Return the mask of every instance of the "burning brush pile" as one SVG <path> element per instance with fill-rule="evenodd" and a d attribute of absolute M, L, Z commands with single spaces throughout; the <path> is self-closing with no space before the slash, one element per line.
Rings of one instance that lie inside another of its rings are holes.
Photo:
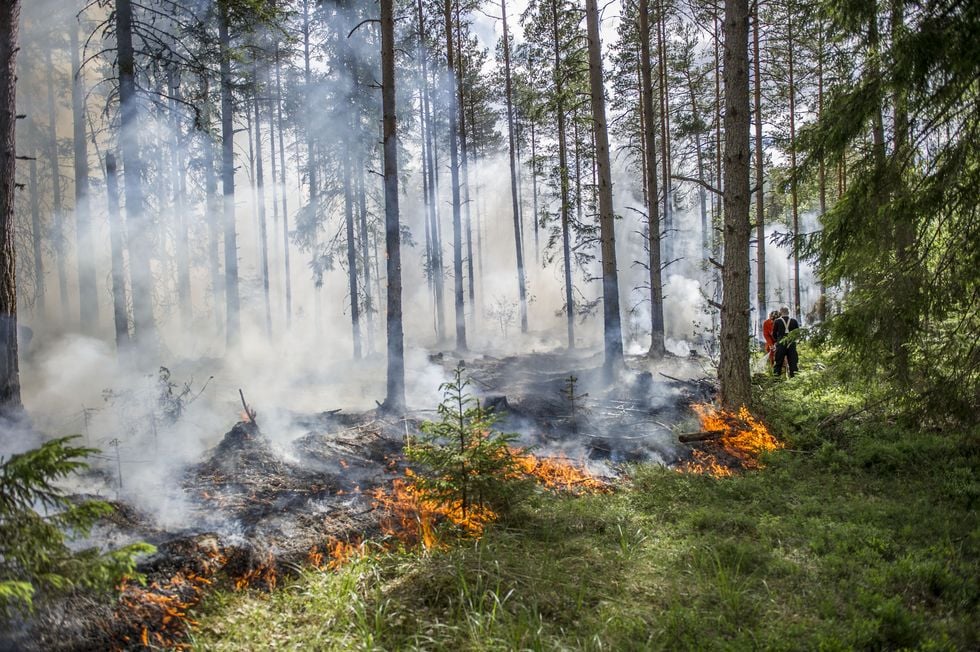
<path fill-rule="evenodd" d="M 682 472 L 710 475 L 716 477 L 725 477 L 733 475 L 740 470 L 760 468 L 759 454 L 782 448 L 782 444 L 768 430 L 765 425 L 753 416 L 744 406 L 736 413 L 725 410 L 711 404 L 702 403 L 691 406 L 699 418 L 701 431 L 679 436 L 680 441 L 693 446 L 690 459 L 681 462 L 676 468 Z"/>
<path fill-rule="evenodd" d="M 308 566 L 333 571 L 360 557 L 390 550 L 421 548 L 430 551 L 448 546 L 454 537 L 479 537 L 500 515 L 479 502 L 437 501 L 420 491 L 415 473 L 406 466 L 402 451 L 405 429 L 418 433 L 418 422 L 386 422 L 373 413 L 353 414 L 322 413 L 305 419 L 310 432 L 291 443 L 291 450 L 278 448 L 252 420 L 237 423 L 203 461 L 187 469 L 180 486 L 189 503 L 186 531 L 155 530 L 151 518 L 134 515 L 129 526 L 159 550 L 138 566 L 144 578 L 123 580 L 113 605 L 86 619 L 85 610 L 62 604 L 72 626 L 64 627 L 59 641 L 45 635 L 38 650 L 184 648 L 195 623 L 191 612 L 210 590 L 274 590 L 283 577 Z M 582 493 L 611 490 L 607 484 L 567 458 L 541 458 L 517 447 L 507 450 L 521 478 L 548 491 Z"/>
<path fill-rule="evenodd" d="M 139 563 L 142 578 L 124 580 L 112 602 L 72 595 L 26 625 L 25 639 L 44 650 L 182 648 L 194 626 L 193 609 L 211 590 L 275 589 L 286 575 L 311 567 L 333 571 L 360 557 L 390 550 L 438 550 L 460 537 L 481 537 L 487 527 L 502 517 L 506 504 L 485 499 L 480 479 L 459 497 L 432 496 L 419 477 L 432 474 L 432 468 L 405 455 L 423 444 L 427 420 L 418 415 L 395 419 L 376 412 L 291 414 L 288 419 L 264 419 L 246 406 L 242 419 L 197 462 L 162 480 L 158 490 L 180 514 L 165 525 L 120 497 L 121 517 L 103 525 L 99 535 L 105 541 L 143 540 L 154 545 L 158 552 Z M 684 414 L 684 383 L 654 383 L 650 373 L 642 374 L 608 394 L 592 382 L 591 358 L 530 357 L 526 360 L 484 358 L 466 369 L 478 389 L 473 399 L 472 447 L 479 450 L 492 429 L 518 433 L 469 470 L 485 464 L 506 469 L 504 478 L 527 489 L 577 495 L 611 491 L 607 479 L 620 461 L 676 461 L 679 456 L 669 425 Z M 686 468 L 744 468 L 752 462 L 739 455 L 738 436 L 701 442 Z M 278 431 L 275 422 L 288 422 L 288 433 Z M 749 423 L 749 417 L 736 417 L 732 423 Z"/>

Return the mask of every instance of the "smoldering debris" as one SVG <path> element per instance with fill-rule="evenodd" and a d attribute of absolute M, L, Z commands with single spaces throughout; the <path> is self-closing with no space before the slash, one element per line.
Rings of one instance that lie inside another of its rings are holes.
<path fill-rule="evenodd" d="M 326 413 L 300 419 L 309 432 L 295 441 L 290 451 L 279 450 L 253 422 L 238 422 L 201 461 L 172 476 L 173 489 L 184 496 L 183 527 L 166 529 L 154 517 L 123 501 L 114 501 L 118 511 L 100 523 L 95 533 L 101 542 L 120 542 L 141 539 L 157 546 L 157 552 L 139 562 L 138 571 L 146 575 L 146 584 L 125 583 L 116 607 L 82 591 L 45 603 L 16 639 L 18 650 L 54 650 L 119 649 L 141 646 L 143 640 L 161 646 L 180 640 L 184 633 L 172 627 L 186 621 L 186 612 L 220 576 L 238 587 L 273 588 L 281 574 L 293 572 L 304 564 L 310 551 L 330 540 L 377 534 L 378 525 L 368 492 L 403 473 L 396 457 L 401 447 L 403 423 L 380 420 L 374 413 L 340 415 Z M 10 632 L 0 640 L 14 641 Z"/>
<path fill-rule="evenodd" d="M 608 475 L 615 474 L 614 464 L 647 461 L 670 465 L 680 462 L 690 453 L 678 444 L 672 427 L 689 416 L 689 404 L 710 399 L 715 393 L 714 384 L 701 377 L 699 368 L 687 359 L 670 356 L 658 364 L 638 356 L 627 357 L 627 366 L 616 382 L 608 384 L 603 376 L 602 355 L 593 351 L 561 351 L 499 358 L 487 355 L 465 358 L 440 354 L 431 358 L 448 369 L 463 363 L 473 393 L 497 416 L 497 429 L 520 434 L 525 445 L 534 446 L 543 454 L 558 453 L 592 463 L 598 472 Z M 659 369 L 665 366 L 678 375 L 666 377 Z"/>
<path fill-rule="evenodd" d="M 80 591 L 45 603 L 34 618 L 22 625 L 17 648 L 29 650 L 73 650 L 176 646 L 186 638 L 190 610 L 215 584 L 272 589 L 283 575 L 295 572 L 336 541 L 363 541 L 383 535 L 382 518 L 372 496 L 376 489 L 389 490 L 394 480 L 405 476 L 402 449 L 405 438 L 418 435 L 422 421 L 435 415 L 429 410 L 417 410 L 403 418 L 385 417 L 376 411 L 348 412 L 336 409 L 317 413 L 262 413 L 237 423 L 198 460 L 169 468 L 158 487 L 179 504 L 179 518 L 139 508 L 159 502 L 122 493 L 115 513 L 98 525 L 92 540 L 116 545 L 140 539 L 156 546 L 158 551 L 140 562 L 137 570 L 146 575 L 146 585 L 125 581 L 115 602 Z M 644 358 L 632 357 L 616 383 L 608 385 L 601 376 L 601 356 L 587 350 L 506 357 L 435 355 L 430 360 L 447 371 L 462 362 L 474 396 L 497 414 L 497 429 L 520 434 L 522 445 L 533 446 L 539 456 L 561 455 L 587 465 L 597 476 L 614 476 L 621 462 L 642 461 L 676 464 L 690 457 L 690 450 L 676 441 L 675 424 L 690 417 L 688 406 L 714 391 L 690 362 L 677 357 L 654 365 Z M 82 486 L 113 480 L 94 474 Z M 284 428 L 299 435 L 284 438 L 279 431 Z"/>

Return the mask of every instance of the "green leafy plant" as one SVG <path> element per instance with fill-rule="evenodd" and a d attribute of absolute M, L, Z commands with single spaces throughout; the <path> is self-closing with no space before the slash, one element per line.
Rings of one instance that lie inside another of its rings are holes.
<path fill-rule="evenodd" d="M 113 506 L 101 501 L 75 501 L 58 485 L 59 481 L 87 467 L 83 459 L 97 450 L 73 446 L 70 442 L 78 436 L 52 440 L 35 449 L 0 460 L 0 614 L 5 615 L 16 609 L 32 609 L 38 591 L 56 591 L 78 586 L 101 590 L 111 588 L 123 575 L 134 576 L 136 555 L 153 552 L 154 547 L 141 543 L 132 544 L 115 551 L 104 552 L 95 547 L 72 553 L 67 542 L 88 536 L 95 521 L 113 512 Z"/>
<path fill-rule="evenodd" d="M 513 447 L 518 435 L 498 432 L 492 429 L 495 419 L 491 411 L 483 407 L 467 390 L 470 381 L 463 379 L 464 367 L 460 364 L 454 371 L 454 379 L 441 385 L 444 398 L 437 410 L 442 420 L 422 423 L 420 437 L 411 443 L 405 452 L 408 459 L 419 464 L 420 468 L 413 477 L 416 485 L 423 497 L 443 505 L 454 506 L 464 521 L 475 511 L 499 510 L 511 504 L 521 483 L 513 457 Z"/>

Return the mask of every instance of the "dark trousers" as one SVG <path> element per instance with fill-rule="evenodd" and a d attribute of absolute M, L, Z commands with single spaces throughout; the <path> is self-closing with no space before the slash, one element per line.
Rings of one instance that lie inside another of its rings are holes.
<path fill-rule="evenodd" d="M 798 354 L 795 345 L 785 346 L 777 343 L 775 351 L 775 357 L 774 372 L 777 376 L 782 375 L 784 360 L 788 365 L 789 370 L 788 373 L 789 377 L 794 377 L 798 370 Z"/>

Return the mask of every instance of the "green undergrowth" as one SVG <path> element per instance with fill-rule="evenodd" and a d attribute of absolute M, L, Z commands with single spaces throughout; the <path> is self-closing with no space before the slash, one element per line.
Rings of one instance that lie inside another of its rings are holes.
<path fill-rule="evenodd" d="M 285 649 L 304 650 L 391 649 L 473 650 L 562 649 L 612 650 L 745 649 L 806 650 L 881 649 L 980 650 L 980 484 L 976 472 L 980 458 L 979 431 L 914 427 L 908 419 L 889 416 L 887 403 L 866 388 L 856 392 L 812 359 L 814 370 L 786 383 L 759 378 L 760 410 L 787 447 L 767 457 L 765 469 L 732 478 L 693 476 L 651 466 L 634 467 L 620 489 L 613 494 L 578 497 L 537 496 L 483 536 L 434 553 L 389 553 L 357 561 L 338 572 L 307 571 L 274 592 L 214 592 L 193 615 L 200 622 L 191 643 L 201 650 Z"/>

